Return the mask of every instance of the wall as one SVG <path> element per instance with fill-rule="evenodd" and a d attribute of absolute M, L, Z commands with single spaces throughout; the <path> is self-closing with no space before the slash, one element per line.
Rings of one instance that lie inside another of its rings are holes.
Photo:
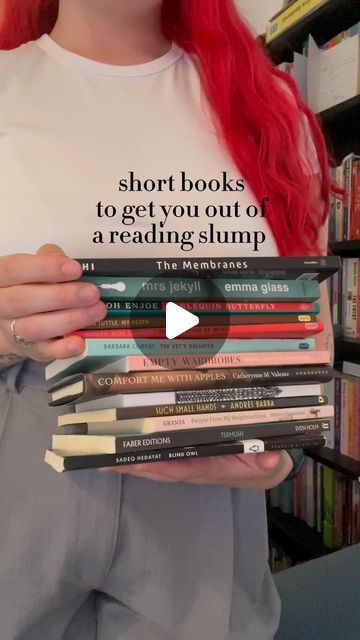
<path fill-rule="evenodd" d="M 283 0 L 236 0 L 236 2 L 243 14 L 253 27 L 257 33 L 264 33 L 266 25 L 270 18 L 282 8 L 283 4 Z"/>

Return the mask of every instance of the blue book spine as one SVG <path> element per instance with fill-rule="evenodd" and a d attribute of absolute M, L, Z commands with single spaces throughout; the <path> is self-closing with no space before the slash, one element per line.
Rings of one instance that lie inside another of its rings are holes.
<path fill-rule="evenodd" d="M 185 354 L 194 353 L 199 354 L 234 353 L 276 352 L 299 351 L 304 350 L 309 351 L 315 349 L 315 340 L 310 338 L 302 340 L 289 339 L 227 340 L 223 341 L 218 339 L 210 340 L 184 340 L 168 341 L 153 339 L 136 340 L 130 339 L 118 340 L 86 339 L 86 352 L 88 356 L 117 355 L 121 357 L 129 355 L 148 355 Z"/>

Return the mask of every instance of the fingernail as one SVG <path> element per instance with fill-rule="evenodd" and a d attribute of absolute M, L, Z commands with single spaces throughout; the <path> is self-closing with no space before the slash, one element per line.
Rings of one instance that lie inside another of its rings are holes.
<path fill-rule="evenodd" d="M 99 297 L 99 291 L 95 286 L 89 285 L 91 286 L 84 286 L 80 289 L 79 296 L 80 300 L 88 302 L 92 301 L 96 301 Z"/>
<path fill-rule="evenodd" d="M 87 308 L 87 312 L 90 318 L 93 319 L 100 318 L 105 315 L 106 311 L 106 310 L 103 303 L 101 302 L 93 306 Z"/>
<path fill-rule="evenodd" d="M 74 260 L 69 260 L 64 263 L 63 264 L 60 269 L 61 273 L 66 277 L 71 278 L 78 278 L 81 276 L 82 270 L 80 264 Z"/>

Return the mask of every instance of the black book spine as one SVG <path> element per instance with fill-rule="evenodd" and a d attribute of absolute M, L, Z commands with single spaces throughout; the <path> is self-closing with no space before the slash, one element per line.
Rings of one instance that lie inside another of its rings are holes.
<path fill-rule="evenodd" d="M 116 420 L 126 420 L 156 417 L 160 418 L 175 417 L 198 414 L 211 414 L 244 411 L 300 407 L 315 406 L 322 406 L 328 404 L 328 398 L 322 395 L 320 396 L 311 396 L 291 397 L 250 400 L 196 403 L 158 405 L 134 407 L 116 408 Z M 70 416 L 79 414 L 65 414 Z"/>
<path fill-rule="evenodd" d="M 165 449 L 179 447 L 187 447 L 236 441 L 242 439 L 261 439 L 273 437 L 278 438 L 297 435 L 308 436 L 318 435 L 325 431 L 330 431 L 331 424 L 329 420 L 314 420 L 310 421 L 296 421 L 280 423 L 268 423 L 228 428 L 188 429 L 178 431 L 164 432 L 142 436 L 116 436 L 116 452 L 121 453 L 136 450 Z"/>
<path fill-rule="evenodd" d="M 329 277 L 340 268 L 340 260 L 336 255 L 326 257 L 308 257 L 290 258 L 268 257 L 264 258 L 252 257 L 245 259 L 233 258 L 171 259 L 90 259 L 77 258 L 83 269 L 83 276 L 148 276 L 152 277 L 195 276 L 210 277 L 217 276 L 272 279 L 314 279 L 321 281 Z"/>
<path fill-rule="evenodd" d="M 194 414 L 211 414 L 244 411 L 300 407 L 313 406 L 322 406 L 328 404 L 328 398 L 325 396 L 302 396 L 300 397 L 293 397 L 254 399 L 235 401 L 231 401 L 203 403 L 189 403 L 165 405 L 160 405 L 136 407 L 127 407 L 123 409 L 117 409 L 116 414 L 117 420 L 134 419 L 148 417 L 176 417 Z"/>
<path fill-rule="evenodd" d="M 158 450 L 150 450 L 146 452 L 135 452 L 123 454 L 112 454 L 64 456 L 64 470 L 73 470 L 80 469 L 119 466 L 186 459 L 192 459 L 225 455 L 231 455 L 243 453 L 256 453 L 266 451 L 299 449 L 325 446 L 325 437 L 320 435 L 293 437 L 273 438 L 258 440 L 252 440 L 247 442 L 239 441 L 228 443 L 214 444 Z"/>
<path fill-rule="evenodd" d="M 176 431 L 165 431 L 151 434 L 121 435 L 115 436 L 117 454 L 134 450 L 141 451 L 156 449 L 167 449 L 181 446 L 185 447 L 199 445 L 234 441 L 240 439 L 247 439 L 290 436 L 300 435 L 304 436 L 318 434 L 330 430 L 331 426 L 330 420 L 313 418 L 313 420 L 296 420 L 288 422 L 268 423 L 225 428 L 226 427 L 214 427 L 195 429 L 184 429 Z M 87 435 L 87 425 L 74 425 L 67 428 L 61 428 L 61 435 Z"/>

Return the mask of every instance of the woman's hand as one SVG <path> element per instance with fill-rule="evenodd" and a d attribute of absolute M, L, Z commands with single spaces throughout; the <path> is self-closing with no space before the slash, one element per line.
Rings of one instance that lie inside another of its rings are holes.
<path fill-rule="evenodd" d="M 284 451 L 254 454 L 243 454 L 204 458 L 197 460 L 192 459 L 167 462 L 163 462 L 102 469 L 106 472 L 114 471 L 161 482 L 170 483 L 185 482 L 198 485 L 219 485 L 242 489 L 269 489 L 281 483 L 289 474 L 293 467 L 293 463 L 289 455 Z"/>
<path fill-rule="evenodd" d="M 25 358 L 28 357 L 38 361 L 49 361 L 55 359 L 62 359 L 80 355 L 84 349 L 84 340 L 77 336 L 62 338 L 64 334 L 86 327 L 105 317 L 107 308 L 99 299 L 99 291 L 94 285 L 71 281 L 78 279 L 82 274 L 81 264 L 67 257 L 59 247 L 49 244 L 41 246 L 36 255 L 24 254 L 16 254 L 0 257 L 0 354 L 10 354 Z M 11 331 L 11 323 L 15 319 L 15 330 L 17 335 L 33 344 L 21 345 L 16 342 Z"/>

